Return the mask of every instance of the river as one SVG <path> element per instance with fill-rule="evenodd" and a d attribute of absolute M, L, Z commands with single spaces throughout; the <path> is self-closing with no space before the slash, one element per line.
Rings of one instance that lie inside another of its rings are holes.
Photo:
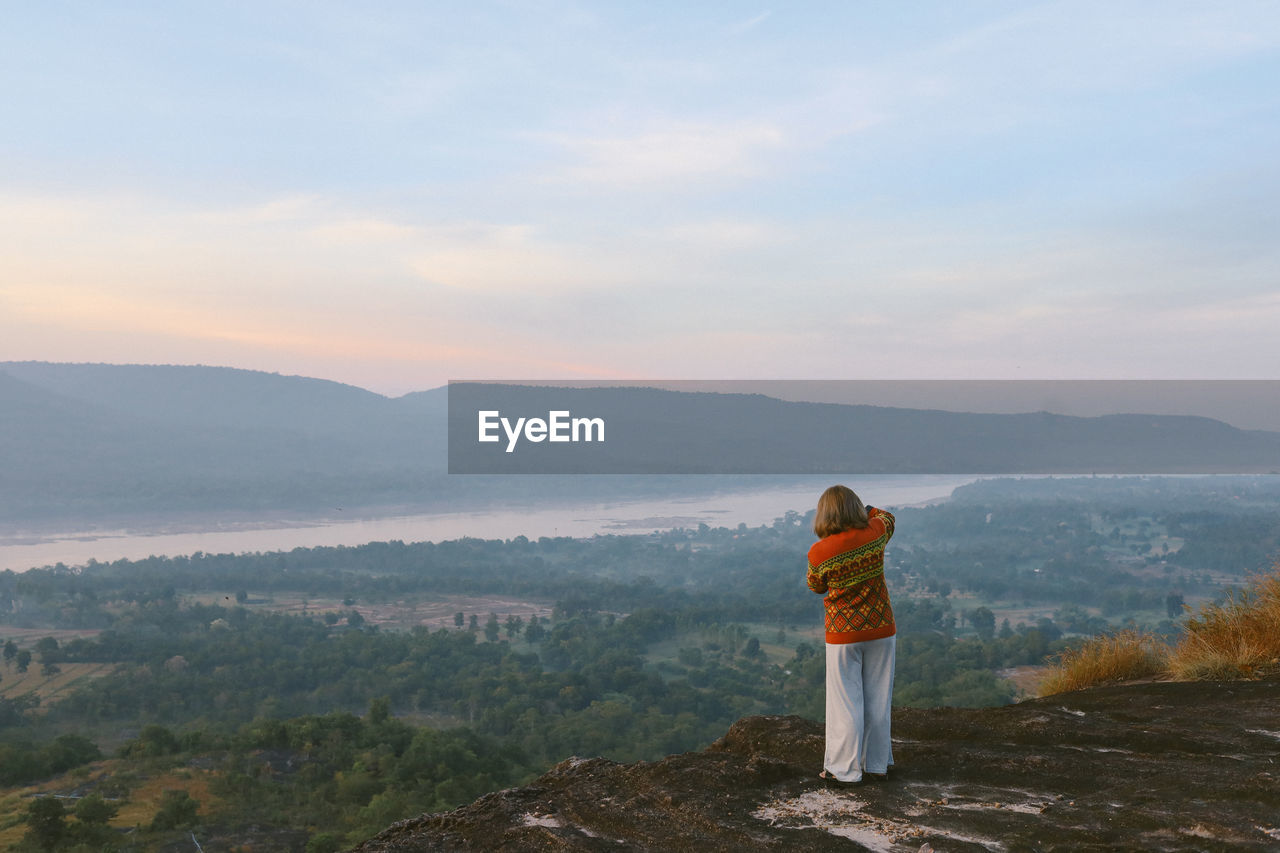
<path fill-rule="evenodd" d="M 92 559 L 102 562 L 188 554 L 261 552 L 320 546 L 353 546 L 375 541 L 441 541 L 465 537 L 500 538 L 558 536 L 584 537 L 599 534 L 637 534 L 705 524 L 713 527 L 769 524 L 789 510 L 807 512 L 815 505 L 818 492 L 815 487 L 794 485 L 684 497 L 547 507 L 311 520 L 278 519 L 268 522 L 199 525 L 187 523 L 178 528 L 108 529 L 0 533 L 0 569 L 22 570 L 59 563 L 79 567 Z M 913 505 L 945 499 L 955 487 L 980 479 L 974 476 L 938 475 L 906 475 L 863 478 L 850 482 L 868 503 L 888 507 Z"/>

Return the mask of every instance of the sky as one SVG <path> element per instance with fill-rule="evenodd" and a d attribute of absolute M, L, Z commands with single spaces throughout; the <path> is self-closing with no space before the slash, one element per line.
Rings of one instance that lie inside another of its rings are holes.
<path fill-rule="evenodd" d="M 1280 6 L 1272 2 L 973 2 L 853 3 L 295 2 L 9 4 L 0 44 L 0 359 L 222 365 L 334 379 L 391 395 L 437 386 L 450 379 L 1280 378 Z"/>

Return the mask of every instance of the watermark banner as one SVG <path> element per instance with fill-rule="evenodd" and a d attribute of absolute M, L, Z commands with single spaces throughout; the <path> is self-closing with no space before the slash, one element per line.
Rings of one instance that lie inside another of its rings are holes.
<path fill-rule="evenodd" d="M 448 385 L 448 450 L 450 474 L 1077 474 L 1280 473 L 1280 380 L 1070 380 L 979 381 L 775 380 L 584 382 L 454 381 Z"/>

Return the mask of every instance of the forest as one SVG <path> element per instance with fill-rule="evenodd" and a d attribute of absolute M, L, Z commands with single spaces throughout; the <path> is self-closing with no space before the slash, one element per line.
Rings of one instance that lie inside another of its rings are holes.
<path fill-rule="evenodd" d="M 704 747 L 745 714 L 782 713 L 822 717 L 821 601 L 804 588 L 804 554 L 813 540 L 810 515 L 792 511 L 763 526 L 681 529 L 652 535 L 371 544 L 264 554 L 205 554 L 0 573 L 0 844 L 16 849 L 151 850 L 181 836 L 262 849 L 332 851 L 354 844 L 402 817 L 455 807 L 489 791 L 529 781 L 571 755 L 634 761 Z M 894 704 L 980 706 L 1012 702 L 1023 688 L 1015 680 L 1079 638 L 1133 624 L 1172 636 L 1186 605 L 1212 598 L 1273 563 L 1280 550 L 1280 484 L 1268 477 L 992 479 L 961 488 L 944 504 L 901 509 L 886 568 L 900 634 Z"/>

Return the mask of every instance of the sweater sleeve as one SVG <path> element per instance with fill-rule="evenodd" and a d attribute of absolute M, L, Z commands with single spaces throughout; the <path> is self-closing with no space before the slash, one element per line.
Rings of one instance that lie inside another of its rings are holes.
<path fill-rule="evenodd" d="M 813 592 L 819 594 L 823 594 L 828 591 L 828 587 L 824 577 L 818 572 L 811 559 L 809 560 L 806 578 L 808 587 Z"/>
<path fill-rule="evenodd" d="M 886 533 L 886 541 L 892 537 L 895 529 L 895 519 L 894 515 L 886 510 L 876 507 L 871 507 L 868 512 L 869 517 L 874 518 L 880 518 L 885 525 Z"/>

